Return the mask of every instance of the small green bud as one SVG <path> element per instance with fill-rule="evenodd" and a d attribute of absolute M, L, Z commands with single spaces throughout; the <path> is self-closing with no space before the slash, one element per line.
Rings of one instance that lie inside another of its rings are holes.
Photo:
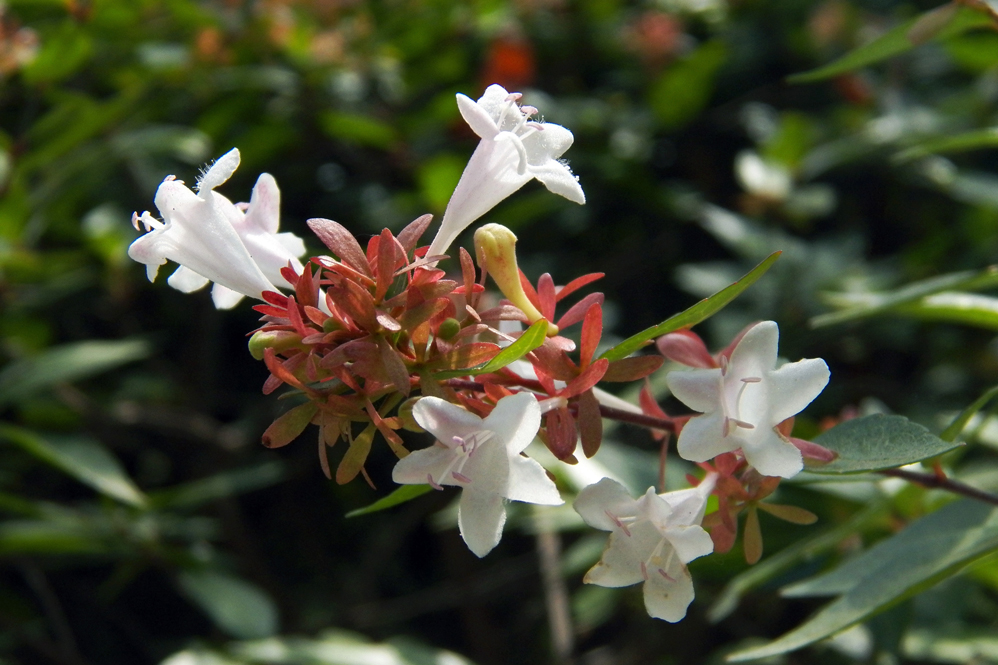
<path fill-rule="evenodd" d="M 456 318 L 446 318 L 439 326 L 437 332 L 437 336 L 446 341 L 453 339 L 461 330 L 461 324 Z"/>
<path fill-rule="evenodd" d="M 294 347 L 301 343 L 301 338 L 297 333 L 290 331 L 258 331 L 253 334 L 248 343 L 249 350 L 254 359 L 259 360 L 263 360 L 264 356 L 264 349 L 271 348 L 278 353 Z"/>
<path fill-rule="evenodd" d="M 332 316 L 323 321 L 322 328 L 324 333 L 328 333 L 343 329 L 343 327 L 337 319 Z"/>
<path fill-rule="evenodd" d="M 412 413 L 414 405 L 422 397 L 412 397 L 404 402 L 398 407 L 397 416 L 403 428 L 408 431 L 422 433 L 426 431 L 415 421 Z"/>

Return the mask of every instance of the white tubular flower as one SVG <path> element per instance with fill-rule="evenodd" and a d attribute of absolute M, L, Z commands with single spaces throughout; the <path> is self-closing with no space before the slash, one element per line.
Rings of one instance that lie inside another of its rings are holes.
<path fill-rule="evenodd" d="M 804 409 L 823 390 L 829 379 L 829 370 L 823 359 L 806 359 L 776 368 L 779 331 L 776 322 L 763 321 L 749 329 L 734 348 L 729 359 L 721 358 L 721 368 L 671 372 L 666 378 L 669 388 L 678 399 L 703 415 L 692 418 L 681 430 L 677 447 L 681 458 L 701 463 L 724 453 L 742 449 L 748 463 L 764 475 L 790 478 L 803 469 L 801 451 L 775 429 L 777 425 Z"/>
<path fill-rule="evenodd" d="M 713 552 L 713 543 L 708 533 L 700 526 L 709 496 L 715 484 L 715 475 L 711 474 L 695 488 L 658 494 L 651 488 L 637 500 L 632 499 L 626 489 L 614 480 L 606 478 L 581 490 L 573 506 L 588 525 L 611 533 L 601 560 L 585 575 L 584 582 L 607 587 L 620 587 L 643 583 L 643 592 L 646 609 L 650 616 L 674 623 L 685 617 L 687 608 L 694 598 L 692 579 L 686 566 L 689 561 Z"/>
<path fill-rule="evenodd" d="M 457 236 L 469 225 L 533 178 L 538 179 L 551 191 L 579 204 L 585 204 L 585 195 L 577 179 L 560 157 L 572 144 L 574 137 L 569 130 L 556 124 L 535 122 L 529 119 L 537 109 L 516 105 L 521 93 L 509 93 L 499 85 L 490 85 L 477 103 L 461 93 L 456 96 L 461 115 L 481 140 L 465 169 L 445 211 L 441 226 L 428 251 L 429 257 L 444 254 Z"/>
<path fill-rule="evenodd" d="M 438 438 L 435 446 L 412 453 L 398 462 L 393 471 L 393 481 L 402 484 L 429 484 L 439 490 L 444 484 L 462 487 L 458 518 L 460 533 L 471 551 L 482 558 L 498 544 L 506 517 L 504 499 L 544 505 L 559 505 L 563 502 L 554 483 L 538 463 L 520 454 L 535 437 L 541 422 L 541 412 L 535 397 L 529 393 L 518 393 L 501 399 L 489 416 L 483 419 L 456 405 L 435 397 L 423 397 L 415 405 L 412 412 L 417 423 Z"/>
<path fill-rule="evenodd" d="M 160 267 L 169 260 L 181 264 L 167 281 L 172 287 L 187 293 L 203 288 L 209 281 L 216 283 L 211 294 L 218 309 L 232 308 L 245 296 L 261 299 L 263 291 L 277 291 L 274 285 L 291 286 L 279 273 L 289 262 L 299 273 L 303 268 L 297 257 L 306 253 L 302 239 L 290 233 L 278 233 L 280 194 L 274 177 L 262 173 L 254 187 L 250 203 L 238 206 L 213 190 L 228 180 L 240 163 L 239 150 L 233 149 L 218 159 L 199 181 L 197 195 L 173 176 L 166 178 L 157 190 L 155 202 L 164 220 L 159 222 L 148 211 L 132 217 L 137 230 L 141 221 L 147 232 L 132 243 L 128 251 L 130 258 L 146 265 L 148 278 L 153 282 Z"/>

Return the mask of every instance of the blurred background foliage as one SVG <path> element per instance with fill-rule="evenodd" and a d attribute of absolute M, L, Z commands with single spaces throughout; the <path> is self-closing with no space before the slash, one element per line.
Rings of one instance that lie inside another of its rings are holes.
<path fill-rule="evenodd" d="M 249 307 L 217 313 L 206 292 L 191 297 L 147 280 L 127 255 L 131 211 L 151 208 L 155 188 L 167 173 L 192 183 L 204 163 L 237 145 L 244 165 L 222 191 L 233 200 L 245 199 L 258 172 L 272 172 L 283 192 L 283 226 L 322 251 L 303 223 L 313 216 L 334 218 L 362 237 L 443 208 L 476 142 L 453 103 L 456 91 L 477 97 L 488 83 L 500 83 L 576 134 L 568 156 L 588 195 L 581 208 L 530 185 L 488 215 L 519 233 L 522 265 L 531 277 L 548 270 L 562 283 L 591 269 L 606 272 L 608 343 L 664 318 L 729 283 L 776 248 L 785 254 L 768 275 L 700 331 L 718 348 L 752 319 L 777 319 L 786 358 L 824 357 L 833 381 L 808 412 L 815 419 L 849 409 L 901 412 L 935 430 L 996 381 L 998 301 L 989 295 L 998 245 L 998 109 L 998 36 L 979 2 L 973 26 L 935 36 L 923 20 L 915 49 L 903 25 L 934 5 L 892 0 L 9 0 L 0 3 L 0 623 L 0 663 L 332 663 L 546 663 L 552 659 L 534 537 L 539 517 L 517 505 L 500 548 L 480 561 L 459 542 L 446 494 L 435 493 L 387 512 L 347 519 L 343 516 L 388 492 L 391 457 L 376 450 L 369 466 L 378 489 L 327 482 L 316 463 L 312 435 L 280 451 L 263 450 L 258 437 L 283 407 L 259 392 L 267 371 L 246 352 L 244 335 L 257 324 Z M 775 588 L 821 569 L 939 505 L 945 496 L 865 477 L 851 483 L 785 483 L 779 502 L 805 506 L 822 518 L 815 527 L 794 526 L 762 516 L 767 556 L 749 571 L 737 550 L 694 562 L 697 599 L 683 623 L 672 626 L 645 616 L 639 589 L 585 587 L 579 578 L 600 554 L 604 536 L 585 531 L 570 509 L 557 513 L 578 663 L 719 663 L 726 652 L 788 631 L 818 605 L 776 596 Z M 991 559 L 831 641 L 771 663 L 998 663 L 998 560 Z M 974 420 L 967 446 L 949 461 L 959 478 L 998 490 L 998 418 L 985 412 Z M 643 431 L 620 427 L 597 459 L 643 490 L 657 475 L 657 445 Z M 809 83 L 788 84 L 785 77 L 827 64 L 882 35 L 896 35 L 889 58 Z"/>

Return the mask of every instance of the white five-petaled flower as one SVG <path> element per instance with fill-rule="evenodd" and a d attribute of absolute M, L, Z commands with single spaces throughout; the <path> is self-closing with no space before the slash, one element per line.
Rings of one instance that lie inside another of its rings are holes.
<path fill-rule="evenodd" d="M 456 405 L 435 397 L 423 397 L 415 405 L 412 412 L 417 423 L 437 438 L 435 446 L 414 452 L 398 462 L 393 471 L 393 481 L 402 484 L 428 484 L 440 490 L 444 484 L 462 487 L 458 518 L 460 533 L 472 552 L 482 558 L 498 544 L 506 517 L 504 499 L 546 505 L 559 505 L 563 502 L 554 483 L 536 461 L 519 455 L 535 437 L 541 422 L 541 410 L 533 394 L 522 392 L 501 399 L 485 420 Z"/>
<path fill-rule="evenodd" d="M 678 399 L 702 414 L 691 419 L 681 430 L 677 447 L 681 458 L 701 463 L 724 453 L 742 449 L 748 463 L 764 475 L 790 478 L 803 469 L 801 451 L 775 429 L 777 425 L 804 409 L 824 388 L 829 378 L 829 369 L 823 359 L 806 359 L 776 367 L 779 331 L 776 322 L 763 321 L 750 328 L 739 341 L 728 359 L 722 358 L 720 368 L 670 372 L 665 379 L 669 388 Z"/>
<path fill-rule="evenodd" d="M 477 102 L 462 94 L 457 94 L 457 103 L 462 116 L 481 140 L 465 169 L 445 211 L 441 226 L 428 251 L 428 256 L 443 255 L 457 236 L 473 222 L 535 177 L 551 191 L 579 204 L 586 203 L 583 190 L 567 165 L 558 159 L 572 144 L 574 137 L 568 129 L 556 124 L 535 122 L 529 118 L 536 113 L 536 108 L 517 105 L 520 93 L 509 93 L 501 86 L 492 84 Z"/>
<path fill-rule="evenodd" d="M 291 287 L 279 272 L 290 263 L 299 274 L 303 268 L 297 258 L 306 252 L 302 239 L 291 233 L 278 233 L 280 193 L 273 176 L 263 173 L 256 182 L 249 204 L 236 205 L 213 190 L 230 178 L 240 162 L 239 150 L 233 149 L 216 161 L 199 180 L 197 194 L 172 176 L 166 178 L 156 191 L 155 202 L 163 218 L 160 222 L 148 212 L 132 217 L 137 230 L 141 221 L 147 232 L 133 242 L 127 251 L 133 260 L 146 264 L 149 280 L 154 281 L 160 266 L 170 260 L 181 265 L 167 280 L 172 287 L 187 293 L 203 288 L 210 281 L 216 283 L 211 294 L 216 307 L 224 309 L 233 308 L 245 295 L 259 299 L 264 291 L 276 291 L 275 284 Z"/>
<path fill-rule="evenodd" d="M 714 486 L 715 476 L 711 473 L 698 487 L 659 494 L 652 488 L 636 500 L 632 499 L 627 490 L 614 480 L 605 478 L 581 491 L 574 503 L 574 508 L 591 527 L 611 532 L 601 560 L 585 575 L 584 582 L 607 587 L 621 587 L 642 583 L 645 606 L 650 616 L 674 623 L 682 619 L 694 597 L 693 583 L 686 564 L 694 559 L 713 552 L 713 544 L 709 535 L 700 525 L 704 515 L 707 500 Z"/>

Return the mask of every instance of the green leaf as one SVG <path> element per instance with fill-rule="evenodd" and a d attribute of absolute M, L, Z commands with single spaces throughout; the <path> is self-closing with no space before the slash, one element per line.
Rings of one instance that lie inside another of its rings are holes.
<path fill-rule="evenodd" d="M 541 346 L 546 338 L 549 323 L 544 319 L 540 319 L 524 331 L 518 339 L 503 349 L 490 360 L 479 367 L 467 369 L 450 370 L 434 373 L 433 377 L 438 380 L 473 375 L 485 374 L 497 371 L 515 361 L 520 359 L 535 349 Z"/>
<path fill-rule="evenodd" d="M 878 292 L 824 294 L 822 300 L 841 310 L 813 317 L 809 324 L 813 327 L 820 327 L 884 313 L 935 294 L 954 290 L 973 291 L 991 288 L 998 286 L 998 266 L 993 265 L 979 271 L 965 271 L 943 275 L 912 283 L 892 291 Z"/>
<path fill-rule="evenodd" d="M 829 464 L 810 466 L 807 471 L 817 474 L 847 474 L 873 471 L 897 467 L 935 457 L 963 445 L 940 439 L 922 426 L 898 415 L 876 414 L 846 421 L 821 434 L 815 442 L 837 453 L 838 457 Z"/>
<path fill-rule="evenodd" d="M 716 75 L 728 54 L 728 47 L 721 40 L 714 40 L 704 44 L 696 49 L 686 58 L 673 64 L 650 86 L 648 101 L 654 113 L 665 129 L 678 129 L 694 119 L 707 105 L 713 92 Z"/>
<path fill-rule="evenodd" d="M 365 507 L 348 512 L 345 517 L 350 518 L 381 511 L 409 501 L 417 497 L 427 493 L 433 489 L 430 485 L 416 484 L 418 485 L 402 485 L 390 494 Z"/>
<path fill-rule="evenodd" d="M 71 437 L 42 437 L 28 430 L 0 424 L 0 437 L 16 444 L 29 453 L 73 477 L 104 495 L 135 507 L 145 507 L 147 499 L 130 478 L 116 457 L 98 442 L 81 436 Z"/>
<path fill-rule="evenodd" d="M 390 125 L 366 115 L 351 113 L 330 111 L 321 114 L 318 119 L 321 127 L 328 136 L 345 142 L 383 149 L 389 149 L 398 139 L 395 129 Z"/>
<path fill-rule="evenodd" d="M 157 508 L 183 509 L 194 508 L 215 500 L 249 492 L 276 484 L 285 478 L 284 464 L 277 461 L 271 461 L 256 466 L 219 473 L 208 477 L 149 494 L 150 502 Z"/>
<path fill-rule="evenodd" d="M 117 341 L 86 341 L 53 347 L 42 354 L 10 363 L 0 371 L 0 406 L 20 401 L 56 384 L 87 378 L 118 366 L 147 356 L 150 351 L 149 343 L 139 340 L 121 340 Z"/>
<path fill-rule="evenodd" d="M 779 257 L 781 252 L 777 250 L 739 280 L 729 286 L 701 301 L 683 312 L 677 314 L 658 325 L 645 329 L 604 352 L 600 357 L 615 361 L 626 357 L 638 350 L 653 339 L 677 330 L 691 327 L 717 313 L 755 282 L 767 271 Z"/>
<path fill-rule="evenodd" d="M 786 596 L 839 595 L 836 599 L 799 627 L 768 644 L 740 651 L 728 657 L 731 662 L 759 659 L 793 651 L 830 636 L 904 600 L 956 573 L 968 564 L 998 549 L 998 508 L 964 498 L 910 524 L 907 528 L 847 562 L 830 572 L 794 585 L 784 590 Z"/>
<path fill-rule="evenodd" d="M 998 147 L 998 128 L 987 128 L 975 130 L 954 135 L 935 138 L 910 147 L 896 154 L 893 158 L 899 162 L 906 162 L 925 157 L 933 154 L 961 152 Z"/>
<path fill-rule="evenodd" d="M 910 31 L 925 15 L 923 14 L 897 26 L 873 41 L 853 50 L 839 59 L 829 64 L 813 70 L 788 77 L 787 81 L 791 83 L 808 83 L 834 77 L 898 55 L 912 49 L 918 45 L 909 36 Z M 992 20 L 987 13 L 970 9 L 966 7 L 960 7 L 948 24 L 931 37 L 930 41 L 944 39 L 955 36 L 976 28 L 992 25 Z"/>
<path fill-rule="evenodd" d="M 235 637 L 246 639 L 269 637 L 277 631 L 278 619 L 276 607 L 268 596 L 254 585 L 231 575 L 215 571 L 203 570 L 199 571 L 186 571 L 179 574 L 178 581 L 185 594 L 204 611 L 221 630 Z"/>
<path fill-rule="evenodd" d="M 940 434 L 940 438 L 945 441 L 955 441 L 971 419 L 990 401 L 998 394 L 998 386 L 995 386 L 984 393 L 955 418 L 951 424 Z"/>
<path fill-rule="evenodd" d="M 998 330 L 998 298 L 976 294 L 960 292 L 941 292 L 924 298 L 918 301 L 896 307 L 895 312 L 921 319 L 966 324 L 990 330 Z"/>
<path fill-rule="evenodd" d="M 79 69 L 91 55 L 93 51 L 93 40 L 86 30 L 75 21 L 68 20 L 57 29 L 42 36 L 40 49 L 33 61 L 24 68 L 22 75 L 28 84 L 51 83 L 67 77 Z"/>

